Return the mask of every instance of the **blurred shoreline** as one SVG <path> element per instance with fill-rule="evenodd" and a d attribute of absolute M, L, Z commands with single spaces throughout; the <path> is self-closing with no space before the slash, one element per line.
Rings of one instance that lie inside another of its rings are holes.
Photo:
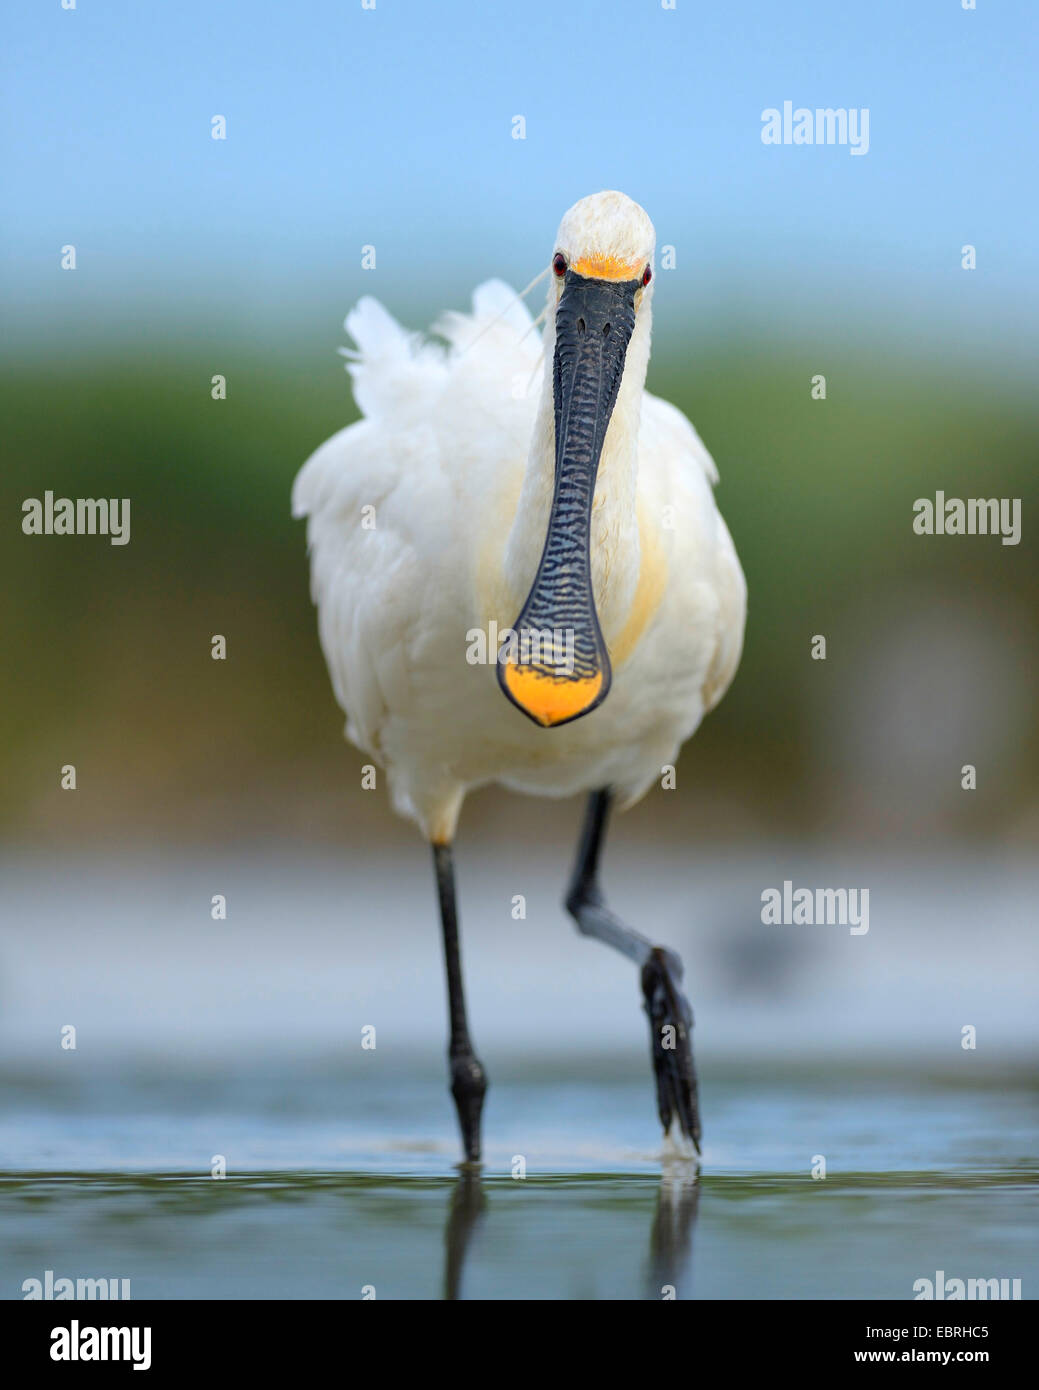
<path fill-rule="evenodd" d="M 377 1026 L 380 1059 L 404 1064 L 427 1052 L 439 1062 L 445 1045 L 442 967 L 432 877 L 420 843 L 408 855 L 349 846 L 340 854 L 297 854 L 268 845 L 232 852 L 171 848 L 155 858 L 35 854 L 0 858 L 7 926 L 0 938 L 0 1044 L 8 1057 L 58 1060 L 207 1051 L 253 1055 L 269 1048 L 359 1051 L 362 1026 Z M 1039 1052 L 1033 982 L 1039 973 L 1039 940 L 1030 929 L 1039 892 L 1039 866 L 1029 854 L 891 852 L 789 840 L 728 849 L 690 845 L 685 855 L 633 845 L 619 836 L 605 867 L 605 890 L 615 911 L 683 955 L 701 1055 L 730 1059 L 890 1060 L 902 1052 L 908 1069 L 944 1056 L 950 1066 L 1014 1064 Z M 503 840 L 460 847 L 458 863 L 463 940 L 473 1027 L 486 1056 L 628 1054 L 642 1064 L 647 1044 L 635 973 L 628 961 L 578 935 L 560 903 L 572 848 Z M 762 924 L 762 891 L 788 880 L 812 887 L 866 887 L 871 893 L 869 934 L 852 936 L 847 926 Z M 81 1053 L 62 1057 L 59 1031 L 76 1024 Z M 226 920 L 212 919 L 212 895 L 223 896 Z M 976 1049 L 964 1050 L 960 1031 L 976 1028 Z M 512 917 L 515 895 L 523 897 L 525 918 Z"/>

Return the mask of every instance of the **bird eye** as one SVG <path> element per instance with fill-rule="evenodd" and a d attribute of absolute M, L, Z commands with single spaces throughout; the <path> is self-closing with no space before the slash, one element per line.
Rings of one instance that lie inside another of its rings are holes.
<path fill-rule="evenodd" d="M 556 253 L 553 259 L 552 266 L 554 272 L 556 276 L 561 277 L 565 275 L 567 268 L 567 262 L 565 256 L 561 253 Z"/>
<path fill-rule="evenodd" d="M 650 282 L 652 278 L 652 269 L 648 264 L 643 273 L 641 282 L 643 287 L 647 286 Z"/>

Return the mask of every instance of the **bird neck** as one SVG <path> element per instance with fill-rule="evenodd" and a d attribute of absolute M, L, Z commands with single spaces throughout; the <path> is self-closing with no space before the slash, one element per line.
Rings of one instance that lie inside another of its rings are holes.
<path fill-rule="evenodd" d="M 639 526 L 637 508 L 637 469 L 640 414 L 650 350 L 651 317 L 648 295 L 639 311 L 626 355 L 625 368 L 599 460 L 592 510 L 590 551 L 593 591 L 600 624 L 606 643 L 623 628 L 632 605 L 639 577 Z M 550 305 L 544 340 L 545 367 L 536 419 L 517 511 L 505 548 L 504 575 L 508 589 L 522 600 L 533 582 L 545 541 L 555 484 L 555 426 L 553 384 L 555 330 L 554 301 Z"/>

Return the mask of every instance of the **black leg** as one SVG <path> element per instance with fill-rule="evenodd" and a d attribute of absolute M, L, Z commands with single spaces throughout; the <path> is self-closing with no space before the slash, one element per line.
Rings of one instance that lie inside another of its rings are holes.
<path fill-rule="evenodd" d="M 590 795 L 576 861 L 566 897 L 566 906 L 583 934 L 599 939 L 623 953 L 640 966 L 644 1004 L 650 1023 L 652 1056 L 657 1088 L 658 1110 L 665 1132 L 669 1131 L 674 1117 L 699 1153 L 701 1135 L 696 1077 L 691 1046 L 692 1012 L 679 987 L 684 971 L 679 956 L 628 927 L 606 907 L 598 882 L 599 859 L 612 798 L 608 788 Z"/>
<path fill-rule="evenodd" d="M 452 1093 L 458 1114 L 466 1160 L 475 1164 L 481 1158 L 480 1122 L 487 1081 L 482 1065 L 475 1055 L 468 1031 L 460 957 L 452 849 L 449 844 L 433 844 L 433 854 L 442 926 L 448 993 L 450 1024 L 449 1059 Z"/>

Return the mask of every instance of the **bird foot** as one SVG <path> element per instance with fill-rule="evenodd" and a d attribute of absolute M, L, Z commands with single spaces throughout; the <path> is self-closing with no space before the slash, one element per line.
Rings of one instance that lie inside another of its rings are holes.
<path fill-rule="evenodd" d="M 450 1088 L 456 1107 L 467 1163 L 474 1164 L 479 1162 L 481 1154 L 481 1119 L 484 1100 L 488 1084 L 482 1064 L 470 1051 L 450 1056 L 451 1082 Z"/>
<path fill-rule="evenodd" d="M 669 1129 L 664 1133 L 661 1154 L 662 1165 L 665 1173 L 677 1175 L 689 1173 L 694 1176 L 699 1167 L 700 1159 L 698 1150 L 691 1139 L 684 1133 L 678 1120 L 674 1118 Z"/>
<path fill-rule="evenodd" d="M 701 1131 L 699 1116 L 697 1080 L 693 1060 L 691 1037 L 693 1022 L 691 1007 L 678 986 L 682 976 L 681 963 L 672 952 L 658 947 L 653 949 L 642 970 L 641 979 L 645 1009 L 650 1022 L 652 1058 L 657 1088 L 658 1112 L 666 1135 L 676 1129 L 699 1155 Z"/>

